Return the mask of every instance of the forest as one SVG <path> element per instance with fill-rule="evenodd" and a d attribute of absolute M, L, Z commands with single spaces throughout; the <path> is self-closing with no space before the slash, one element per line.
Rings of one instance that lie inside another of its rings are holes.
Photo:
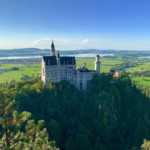
<path fill-rule="evenodd" d="M 31 126 L 41 128 L 39 119 L 45 122 L 41 129 L 48 132 L 41 136 L 45 137 L 47 143 L 54 141 L 56 142 L 56 146 L 61 150 L 140 150 L 141 148 L 146 149 L 150 139 L 150 102 L 148 96 L 136 87 L 129 77 L 129 76 L 123 73 L 119 79 L 113 79 L 111 74 L 106 75 L 104 74 L 98 75 L 96 73 L 87 92 L 80 91 L 66 81 L 55 84 L 50 84 L 45 87 L 39 78 L 28 80 L 24 80 L 16 82 L 1 84 L 1 89 L 7 99 L 7 103 L 11 102 L 10 108 L 12 105 L 12 100 L 15 100 L 15 113 L 13 113 L 14 121 L 16 118 L 16 112 L 20 113 L 25 112 L 25 113 L 18 118 L 24 117 L 27 119 L 19 119 L 24 121 L 23 126 L 18 129 L 23 132 L 25 137 L 31 132 L 33 136 L 37 134 L 31 130 Z M 24 116 L 31 116 L 26 112 L 29 112 L 33 115 L 30 118 L 35 121 L 29 121 L 25 123 L 29 118 Z M 0 135 L 1 139 L 0 143 L 5 132 L 1 132 Z M 54 143 L 47 145 L 55 147 Z M 38 147 L 36 141 L 32 142 Z M 32 139 L 30 138 L 24 141 L 29 141 Z M 2 102 L 0 107 L 4 107 Z M 12 110 L 7 108 L 6 110 Z M 0 100 L 2 100 L 1 95 Z M 8 118 L 10 118 L 9 114 Z"/>

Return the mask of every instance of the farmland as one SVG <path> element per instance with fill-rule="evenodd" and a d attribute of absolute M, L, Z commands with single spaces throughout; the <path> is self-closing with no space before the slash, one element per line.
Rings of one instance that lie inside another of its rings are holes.
<path fill-rule="evenodd" d="M 124 71 L 128 74 L 133 82 L 138 86 L 140 85 L 141 86 L 146 87 L 150 86 L 150 76 L 136 75 L 135 76 L 135 72 L 141 73 L 144 69 L 145 70 L 149 72 L 150 66 L 150 60 L 148 59 L 141 59 L 131 58 L 125 59 L 122 57 L 119 56 L 115 57 L 103 57 L 100 59 L 101 63 L 101 69 L 100 67 L 101 73 L 107 73 L 108 71 L 108 69 L 113 69 L 117 71 L 123 72 Z M 39 59 L 31 59 L 25 60 L 21 59 L 23 60 L 9 60 L 11 61 L 6 60 L 0 61 L 0 83 L 3 83 L 17 81 L 25 79 L 30 79 L 41 76 L 41 60 Z M 94 70 L 94 64 L 95 58 L 76 58 L 76 67 L 78 68 L 85 63 L 86 63 L 86 67 L 91 70 Z"/>
<path fill-rule="evenodd" d="M 149 60 L 144 60 L 142 61 L 143 63 L 137 65 L 137 66 L 126 69 L 126 71 L 129 75 L 130 76 L 132 81 L 137 85 L 144 86 L 142 87 L 146 87 L 150 86 L 150 76 L 145 76 L 147 77 L 143 76 L 136 76 L 132 74 L 135 72 L 139 72 L 140 73 L 145 71 L 149 72 L 150 70 L 150 64 Z"/>
<path fill-rule="evenodd" d="M 3 83 L 13 81 L 13 80 L 18 81 L 26 77 L 27 78 L 31 78 L 35 77 L 40 76 L 41 69 L 40 64 L 25 65 L 21 64 L 2 64 L 0 67 L 0 83 Z M 13 68 L 17 68 L 16 70 Z"/>

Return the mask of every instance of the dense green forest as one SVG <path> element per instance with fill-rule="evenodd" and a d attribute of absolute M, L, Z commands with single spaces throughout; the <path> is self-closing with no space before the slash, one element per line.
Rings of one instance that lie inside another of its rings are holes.
<path fill-rule="evenodd" d="M 27 111 L 32 113 L 32 118 L 37 124 L 39 119 L 45 121 L 44 127 L 46 127 L 50 136 L 51 141 L 56 141 L 56 145 L 62 150 L 133 150 L 140 150 L 144 139 L 150 140 L 150 105 L 149 98 L 139 90 L 135 86 L 127 75 L 123 74 L 120 79 L 114 80 L 111 74 L 107 75 L 102 74 L 101 76 L 96 74 L 87 92 L 80 91 L 68 82 L 64 81 L 57 84 L 50 84 L 45 87 L 40 79 L 24 80 L 17 82 L 6 84 L 1 84 L 1 89 L 6 93 L 8 99 L 15 99 L 17 103 L 17 108 L 18 112 Z"/>
<path fill-rule="evenodd" d="M 0 149 L 3 150 L 32 150 L 30 149 L 37 150 L 57 150 L 59 149 L 55 147 L 55 141 L 49 141 L 49 138 L 48 133 L 46 128 L 43 128 L 44 120 L 39 120 L 36 125 L 35 120 L 31 119 L 31 113 L 24 111 L 23 112 L 19 114 L 16 109 L 17 104 L 14 99 L 10 98 L 7 97 L 5 92 L 0 91 Z"/>

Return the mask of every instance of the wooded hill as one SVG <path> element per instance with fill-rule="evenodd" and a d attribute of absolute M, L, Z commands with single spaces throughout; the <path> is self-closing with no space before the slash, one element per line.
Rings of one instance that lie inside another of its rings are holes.
<path fill-rule="evenodd" d="M 19 49 L 5 50 L 0 50 L 0 56 L 2 57 L 6 57 L 10 56 L 9 57 L 13 56 L 17 57 L 15 56 L 37 56 L 50 55 L 50 49 L 46 49 L 30 48 L 21 48 L 23 49 Z M 117 51 L 111 50 L 100 50 L 90 49 L 86 49 L 84 50 L 66 50 L 68 51 L 61 50 L 61 55 L 70 55 L 81 54 L 94 53 L 96 54 L 101 53 L 103 54 L 108 53 L 106 54 L 113 53 L 117 53 Z M 58 51 L 56 49 L 56 55 Z"/>
<path fill-rule="evenodd" d="M 86 54 L 90 53 L 101 54 L 114 54 L 114 56 L 119 56 L 125 59 L 133 58 L 142 57 L 150 56 L 150 51 L 146 51 L 140 50 L 142 51 L 132 50 L 105 50 L 89 49 L 83 49 L 79 50 L 60 50 L 60 54 L 63 55 L 69 55 Z M 15 56 L 13 57 L 20 56 L 37 56 L 50 55 L 50 49 L 46 49 L 30 48 L 19 48 L 21 49 L 16 49 L 6 50 L 0 49 L 0 56 L 3 57 L 8 57 Z M 58 51 L 57 50 L 56 48 L 56 55 Z"/>
<path fill-rule="evenodd" d="M 18 112 L 27 111 L 32 112 L 32 116 L 35 121 L 41 120 L 45 120 L 45 126 L 48 130 L 50 136 L 50 140 L 55 140 L 57 146 L 62 150 L 139 150 L 143 142 L 143 138 L 144 139 L 150 140 L 150 104 L 149 99 L 136 88 L 136 86 L 132 85 L 131 81 L 127 75 L 122 75 L 120 79 L 116 80 L 113 79 L 112 75 L 95 75 L 95 76 L 87 93 L 80 91 L 68 82 L 64 81 L 58 84 L 50 84 L 44 88 L 44 86 L 40 79 L 28 80 L 7 84 L 1 85 L 1 89 L 7 93 L 7 97 L 11 99 L 13 97 L 16 101 L 18 105 Z"/>

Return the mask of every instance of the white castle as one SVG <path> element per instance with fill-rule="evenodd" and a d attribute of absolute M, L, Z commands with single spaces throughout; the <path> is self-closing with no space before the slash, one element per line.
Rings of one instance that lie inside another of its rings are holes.
<path fill-rule="evenodd" d="M 89 70 L 86 68 L 86 64 L 84 62 L 84 65 L 77 69 L 76 68 L 76 62 L 75 57 L 69 57 L 65 56 L 61 57 L 58 51 L 57 57 L 55 54 L 55 47 L 53 42 L 52 40 L 51 49 L 51 56 L 43 56 L 42 59 L 42 73 L 41 78 L 45 85 L 46 85 L 50 82 L 53 83 L 57 83 L 63 80 L 66 80 L 75 85 L 78 89 L 82 89 L 86 91 L 88 85 L 93 78 L 94 74 L 96 73 L 100 74 L 100 57 L 98 54 L 96 57 L 95 66 L 95 70 Z"/>

